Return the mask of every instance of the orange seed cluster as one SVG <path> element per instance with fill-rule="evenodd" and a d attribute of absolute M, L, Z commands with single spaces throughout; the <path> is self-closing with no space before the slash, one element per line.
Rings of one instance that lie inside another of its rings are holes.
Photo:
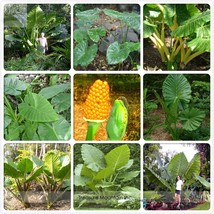
<path fill-rule="evenodd" d="M 102 81 L 99 79 L 94 82 L 94 84 L 90 87 L 89 91 L 89 94 L 84 104 L 84 117 L 89 120 L 103 120 L 107 119 L 109 113 L 110 107 L 109 88 L 109 86 L 107 82 L 106 81 Z"/>

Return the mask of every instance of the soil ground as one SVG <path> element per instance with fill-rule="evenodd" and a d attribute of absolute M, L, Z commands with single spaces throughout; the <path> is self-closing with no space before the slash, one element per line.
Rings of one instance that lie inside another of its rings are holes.
<path fill-rule="evenodd" d="M 29 202 L 31 205 L 31 207 L 27 208 L 25 208 L 21 202 L 14 197 L 9 191 L 5 192 L 4 205 L 5 210 L 48 210 L 47 207 L 47 205 L 44 196 L 42 192 L 32 192 L 30 196 L 29 197 Z M 68 210 L 72 207 L 71 206 L 70 200 L 65 198 L 66 199 L 61 199 L 54 203 L 50 210 Z"/>
<path fill-rule="evenodd" d="M 149 134 L 149 138 L 152 140 L 161 140 L 159 141 L 168 140 L 172 140 L 172 138 L 171 136 L 165 129 L 162 125 L 155 127 L 155 129 Z M 164 124 L 165 120 L 165 114 L 161 108 L 157 108 L 159 109 L 156 109 L 151 113 L 150 118 L 154 118 L 156 125 L 159 124 Z M 144 134 L 149 128 L 149 127 L 145 122 L 144 125 Z M 151 120 L 150 122 L 152 122 Z"/>
<path fill-rule="evenodd" d="M 143 68 L 148 71 L 167 70 L 166 67 L 166 66 L 162 61 L 159 53 L 156 47 L 152 44 L 146 40 L 144 40 L 143 59 Z M 188 63 L 184 70 L 197 71 L 201 71 L 208 70 L 210 66 L 210 55 L 209 53 L 205 53 L 197 57 Z M 179 69 L 177 70 L 182 70 L 180 69 Z"/>

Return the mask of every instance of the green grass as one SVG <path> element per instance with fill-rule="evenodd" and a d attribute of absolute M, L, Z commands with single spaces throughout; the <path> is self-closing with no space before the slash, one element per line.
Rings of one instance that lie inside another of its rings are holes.
<path fill-rule="evenodd" d="M 143 198 L 148 200 L 153 199 L 158 201 L 159 199 L 163 197 L 163 195 L 161 194 L 159 194 L 155 191 L 144 191 Z"/>
<path fill-rule="evenodd" d="M 209 210 L 210 208 L 210 202 L 206 202 L 204 203 L 199 205 L 189 210 Z"/>

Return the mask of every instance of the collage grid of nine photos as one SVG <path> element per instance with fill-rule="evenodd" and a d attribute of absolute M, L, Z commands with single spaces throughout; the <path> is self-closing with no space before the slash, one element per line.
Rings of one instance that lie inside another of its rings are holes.
<path fill-rule="evenodd" d="M 211 12 L 213 4 L 210 0 L 203 4 L 196 2 L 146 2 L 119 1 L 104 3 L 99 1 L 89 2 L 34 2 L 27 1 L 18 3 L 3 1 L 1 5 L 2 17 L 2 41 L 1 82 L 1 133 L 0 188 L 1 192 L 0 211 L 6 213 L 13 211 L 62 211 L 66 213 L 94 210 L 100 212 L 104 210 L 135 213 L 157 210 L 164 211 L 194 211 L 212 213 L 212 144 L 211 102 L 212 64 L 211 38 L 212 20 Z"/>

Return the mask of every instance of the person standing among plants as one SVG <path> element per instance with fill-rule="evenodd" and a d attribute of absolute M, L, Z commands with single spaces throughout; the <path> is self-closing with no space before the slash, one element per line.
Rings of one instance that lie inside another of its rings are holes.
<path fill-rule="evenodd" d="M 45 54 L 45 53 L 48 49 L 48 47 L 47 38 L 43 35 L 45 35 L 42 31 L 41 35 L 37 40 L 39 43 L 39 51 Z"/>
<path fill-rule="evenodd" d="M 184 185 L 184 181 L 182 181 L 180 176 L 178 175 L 176 179 L 177 183 L 176 181 L 176 188 L 174 197 L 175 201 L 175 203 L 178 203 L 177 207 L 180 208 L 181 198 L 181 194 L 182 186 Z"/>

